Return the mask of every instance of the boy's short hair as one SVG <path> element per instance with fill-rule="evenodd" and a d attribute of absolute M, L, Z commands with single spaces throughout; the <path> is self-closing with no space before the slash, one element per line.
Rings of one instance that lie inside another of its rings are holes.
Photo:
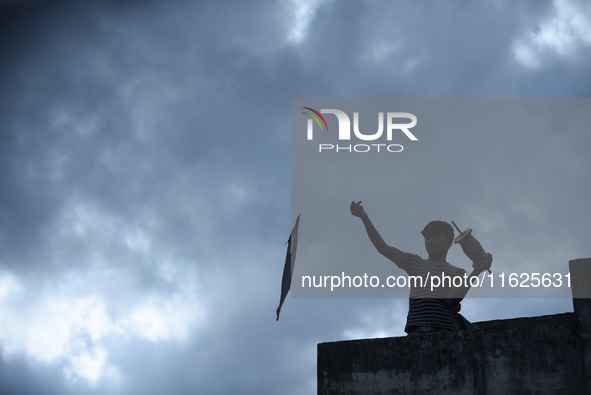
<path fill-rule="evenodd" d="M 424 237 L 427 234 L 443 234 L 450 240 L 454 240 L 454 230 L 452 226 L 448 223 L 444 221 L 435 220 L 427 224 L 421 233 Z"/>

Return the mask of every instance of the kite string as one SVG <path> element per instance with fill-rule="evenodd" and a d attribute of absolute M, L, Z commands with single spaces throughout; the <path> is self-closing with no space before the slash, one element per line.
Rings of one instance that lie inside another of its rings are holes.
<path fill-rule="evenodd" d="M 324 233 L 336 223 L 343 215 L 348 209 L 343 209 L 335 219 L 327 226 L 321 231 L 317 233 L 310 239 L 302 235 L 302 233 L 298 231 L 298 237 L 304 238 L 308 242 L 302 253 L 297 260 L 301 260 L 304 256 L 310 244 L 319 236 Z M 393 220 L 377 214 L 373 212 L 366 211 L 367 213 L 372 215 L 372 217 L 377 217 L 389 222 L 395 223 L 395 224 L 409 228 L 418 232 L 420 232 L 420 230 L 416 228 L 406 224 L 399 222 Z M 294 261 L 294 269 L 296 263 Z"/>
<path fill-rule="evenodd" d="M 309 242 L 308 243 L 304 249 L 298 260 L 298 261 L 302 259 L 305 254 L 306 251 L 310 244 L 320 235 L 326 232 L 333 224 L 339 220 L 346 211 L 346 209 L 345 209 L 340 212 L 340 213 L 332 222 L 321 231 L 320 232 L 315 234 L 311 239 L 309 239 L 304 236 L 299 232 L 298 231 L 298 236 L 303 238 L 307 240 Z M 295 264 L 294 262 L 294 266 L 295 268 Z"/>

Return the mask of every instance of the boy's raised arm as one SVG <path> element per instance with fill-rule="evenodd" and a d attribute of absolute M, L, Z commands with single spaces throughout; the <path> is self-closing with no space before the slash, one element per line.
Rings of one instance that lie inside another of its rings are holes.
<path fill-rule="evenodd" d="M 387 245 L 369 218 L 362 205 L 361 206 L 362 201 L 356 202 L 353 201 L 350 208 L 353 215 L 361 219 L 365 227 L 367 233 L 370 239 L 377 251 L 400 267 L 404 264 L 404 253 L 400 250 L 394 247 Z"/>

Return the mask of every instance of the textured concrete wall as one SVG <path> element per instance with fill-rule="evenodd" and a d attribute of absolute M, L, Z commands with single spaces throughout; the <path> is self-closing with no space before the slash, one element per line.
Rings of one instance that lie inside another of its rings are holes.
<path fill-rule="evenodd" d="M 571 274 L 574 312 L 581 327 L 581 336 L 588 350 L 585 357 L 585 367 L 587 376 L 591 383 L 591 258 L 586 259 L 580 259 L 569 261 L 569 270 Z"/>
<path fill-rule="evenodd" d="M 589 379 L 591 363 L 590 354 L 591 322 L 591 306 L 590 299 L 574 299 L 575 312 L 549 316 L 494 321 L 477 323 L 483 329 L 453 333 L 442 332 L 418 336 L 322 343 L 318 345 L 318 394 L 484 394 L 488 395 L 505 394 L 574 394 L 591 394 Z M 591 266 L 591 259 L 571 261 L 571 275 L 578 278 L 576 264 L 588 271 Z M 591 276 L 585 281 L 579 281 L 581 287 L 589 287 Z"/>

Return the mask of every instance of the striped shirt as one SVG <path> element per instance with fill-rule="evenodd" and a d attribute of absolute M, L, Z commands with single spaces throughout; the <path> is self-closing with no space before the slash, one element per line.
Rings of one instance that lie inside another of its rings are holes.
<path fill-rule="evenodd" d="M 417 255 L 405 252 L 404 264 L 399 266 L 408 273 L 411 288 L 409 299 L 409 310 L 405 329 L 406 333 L 411 326 L 428 326 L 458 331 L 457 314 L 459 310 L 459 303 L 450 308 L 444 303 L 450 288 L 450 283 L 454 276 L 460 276 L 463 280 L 466 271 L 446 263 L 441 263 L 423 259 Z M 433 285 L 440 283 L 438 287 L 434 286 L 431 292 L 432 277 L 438 277 Z M 450 276 L 450 281 L 447 277 L 441 282 L 442 276 Z"/>

